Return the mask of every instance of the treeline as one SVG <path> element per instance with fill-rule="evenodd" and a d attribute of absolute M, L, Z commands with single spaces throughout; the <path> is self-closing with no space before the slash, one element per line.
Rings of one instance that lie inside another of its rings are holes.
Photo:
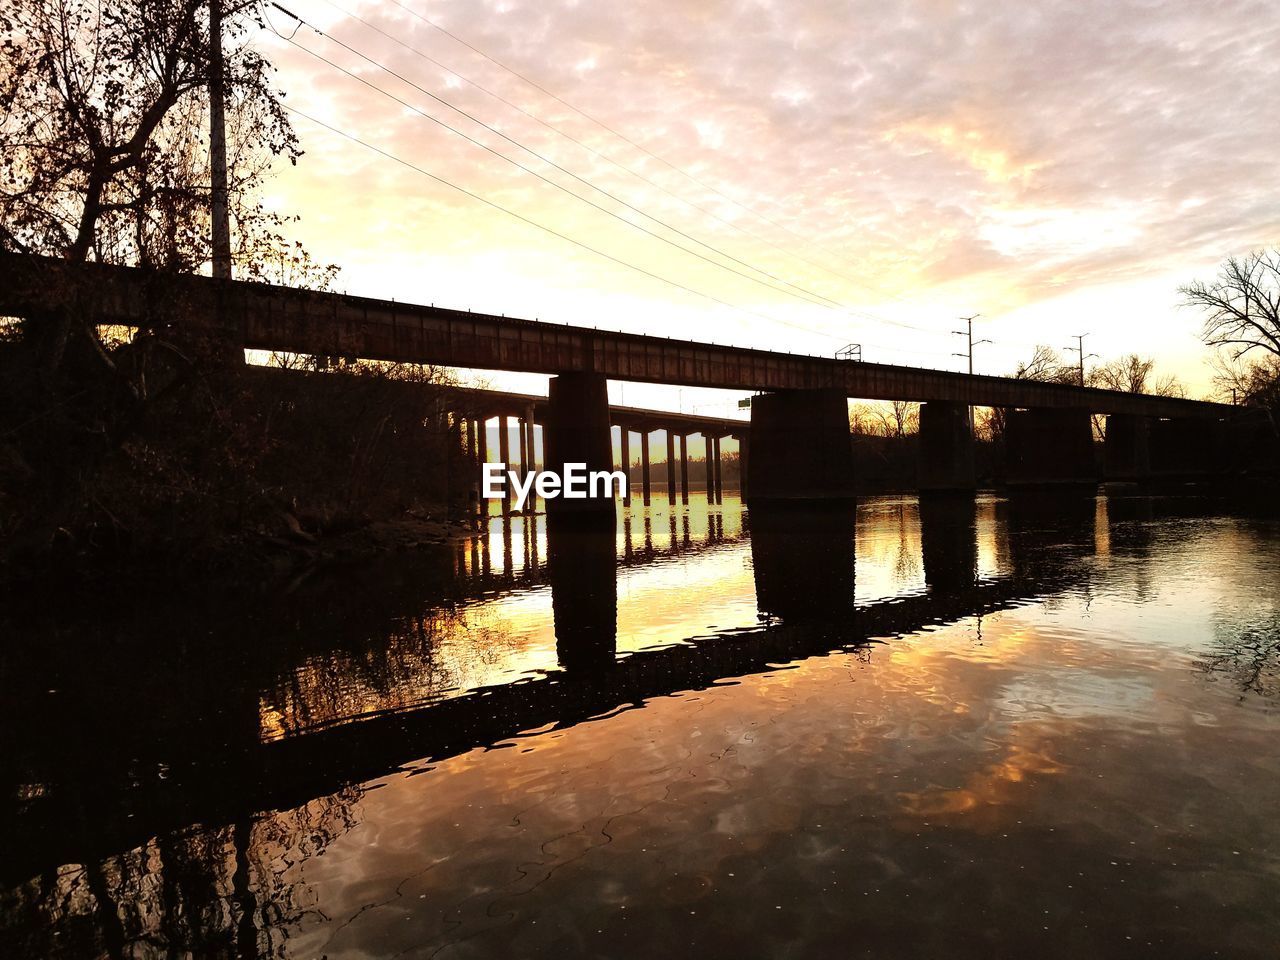
<path fill-rule="evenodd" d="M 244 552 L 305 544 L 379 520 L 443 518 L 450 509 L 461 512 L 468 490 L 460 432 L 450 413 L 448 390 L 422 388 L 440 382 L 437 371 L 358 364 L 335 370 L 199 365 L 165 373 L 151 369 L 154 393 L 142 404 L 114 394 L 111 380 L 87 379 L 78 393 L 51 406 L 32 382 L 32 360 L 20 334 L 11 332 L 0 349 L 0 579 L 145 564 L 234 565 L 245 560 Z M 131 345 L 121 344 L 112 354 L 123 363 Z"/>

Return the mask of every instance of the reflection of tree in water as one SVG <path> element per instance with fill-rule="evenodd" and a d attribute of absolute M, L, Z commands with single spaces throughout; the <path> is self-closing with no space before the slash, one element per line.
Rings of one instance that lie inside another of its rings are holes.
<path fill-rule="evenodd" d="M 66 865 L 0 894 L 0 951 L 6 958 L 137 957 L 192 956 L 206 959 L 285 957 L 289 929 L 316 908 L 316 893 L 303 881 L 298 868 L 357 824 L 361 788 L 350 787 L 295 809 L 216 828 L 195 827 L 152 840 L 144 846 L 88 865 Z"/>
<path fill-rule="evenodd" d="M 1214 645 L 1194 663 L 1213 679 L 1226 679 L 1244 695 L 1252 694 L 1270 699 L 1280 698 L 1280 614 L 1272 614 L 1266 618 L 1244 626 L 1234 623 L 1216 625 Z"/>
<path fill-rule="evenodd" d="M 376 711 L 396 710 L 423 704 L 474 683 L 480 676 L 500 666 L 521 640 L 501 624 L 486 622 L 493 613 L 482 606 L 450 605 L 433 608 L 387 625 L 386 632 L 359 637 L 359 641 L 307 658 L 262 692 L 261 715 L 266 737 L 289 735 Z"/>
<path fill-rule="evenodd" d="M 904 504 L 898 504 L 895 511 L 898 524 L 898 537 L 896 543 L 896 554 L 893 566 L 894 574 L 899 583 L 909 582 L 918 576 L 920 564 L 917 551 L 918 547 L 911 535 L 915 526 L 908 515 L 908 507 Z"/>

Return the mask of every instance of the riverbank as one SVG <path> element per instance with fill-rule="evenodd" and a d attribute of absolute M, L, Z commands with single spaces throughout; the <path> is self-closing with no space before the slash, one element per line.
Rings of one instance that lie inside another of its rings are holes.
<path fill-rule="evenodd" d="M 303 524 L 291 513 L 281 512 L 274 522 L 223 537 L 215 542 L 175 543 L 163 551 L 134 552 L 90 549 L 63 530 L 50 551 L 38 558 L 16 556 L 0 562 L 0 597 L 20 602 L 22 596 L 60 594 L 68 589 L 87 599 L 103 591 L 118 590 L 122 583 L 145 584 L 149 593 L 161 593 L 177 587 L 188 589 L 195 582 L 213 580 L 227 584 L 252 584 L 256 590 L 279 588 L 303 575 L 444 544 L 474 532 L 473 522 L 422 512 L 389 519 L 349 519 L 323 530 Z"/>

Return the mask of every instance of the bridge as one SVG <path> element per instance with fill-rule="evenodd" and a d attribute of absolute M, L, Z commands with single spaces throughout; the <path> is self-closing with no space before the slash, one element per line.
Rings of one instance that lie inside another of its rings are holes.
<path fill-rule="evenodd" d="M 706 444 L 706 491 L 709 502 L 723 503 L 723 481 L 720 444 L 722 438 L 733 438 L 743 445 L 749 430 L 748 421 L 610 404 L 608 413 L 610 426 L 619 428 L 621 469 L 630 474 L 632 433 L 638 435 L 640 451 L 642 498 L 646 506 L 652 502 L 652 479 L 650 445 L 653 432 L 664 433 L 666 444 L 666 491 L 669 504 L 677 502 L 677 467 L 679 480 L 678 493 L 681 503 L 688 504 L 690 491 L 688 442 L 691 435 L 701 435 Z M 547 424 L 552 413 L 549 397 L 472 388 L 450 390 L 460 414 L 467 452 L 477 468 L 489 459 L 487 421 L 498 419 L 499 463 L 518 463 L 521 472 L 537 469 L 537 448 L 535 428 Z M 515 461 L 509 446 L 513 423 L 518 439 Z M 630 505 L 632 492 L 629 483 L 624 487 L 623 502 Z M 530 501 L 525 509 L 532 512 L 534 505 Z"/>
<path fill-rule="evenodd" d="M 547 467 L 560 470 L 568 462 L 585 463 L 590 470 L 612 469 L 608 379 L 753 391 L 751 422 L 742 442 L 750 500 L 765 501 L 844 499 L 854 494 L 846 399 L 920 401 L 921 487 L 932 489 L 971 489 L 975 482 L 969 411 L 974 405 L 1007 408 L 1008 481 L 1014 484 L 1096 483 L 1091 414 L 1107 415 L 1106 473 L 1110 478 L 1142 480 L 1155 471 L 1203 476 L 1220 468 L 1227 443 L 1240 443 L 1227 425 L 1240 411 L 1228 405 L 1075 386 L 818 357 L 617 332 L 369 298 L 186 275 L 166 275 L 140 269 L 0 253 L 0 314 L 33 317 L 74 309 L 92 323 L 186 328 L 243 348 L 553 375 L 544 416 Z M 557 508 L 602 508 L 599 502 L 558 500 Z"/>

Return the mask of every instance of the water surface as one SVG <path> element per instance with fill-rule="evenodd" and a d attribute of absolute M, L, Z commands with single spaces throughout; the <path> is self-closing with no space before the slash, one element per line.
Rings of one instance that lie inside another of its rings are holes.
<path fill-rule="evenodd" d="M 1280 524 L 1203 498 L 1090 497 L 871 498 L 850 511 L 747 513 L 739 503 L 635 506 L 604 527 L 492 516 L 470 541 L 255 591 L 218 588 L 140 605 L 127 585 L 95 616 L 56 607 L 11 616 L 2 626 L 0 955 L 16 957 L 266 957 L 1043 956 L 1276 957 L 1280 943 Z"/>

